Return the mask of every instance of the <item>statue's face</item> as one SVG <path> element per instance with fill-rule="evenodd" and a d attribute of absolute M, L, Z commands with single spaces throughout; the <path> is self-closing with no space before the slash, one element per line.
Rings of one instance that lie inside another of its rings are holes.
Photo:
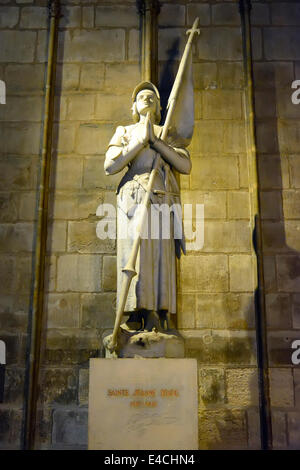
<path fill-rule="evenodd" d="M 153 90 L 144 89 L 146 90 L 142 90 L 137 94 L 136 98 L 136 102 L 137 112 L 141 115 L 145 115 L 149 112 L 153 115 L 155 114 L 157 107 L 157 98 Z"/>

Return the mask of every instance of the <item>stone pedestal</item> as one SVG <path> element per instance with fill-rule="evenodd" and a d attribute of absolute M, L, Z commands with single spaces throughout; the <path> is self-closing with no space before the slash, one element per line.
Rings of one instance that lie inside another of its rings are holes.
<path fill-rule="evenodd" d="M 152 359 L 124 359 L 90 359 L 89 413 L 89 449 L 94 450 L 194 450 L 198 448 L 197 363 L 195 359 L 168 359 L 162 358 Z"/>

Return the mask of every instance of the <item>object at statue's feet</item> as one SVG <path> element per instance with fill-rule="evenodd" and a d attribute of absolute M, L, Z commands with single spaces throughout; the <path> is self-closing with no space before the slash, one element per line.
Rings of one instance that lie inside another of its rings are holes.
<path fill-rule="evenodd" d="M 131 331 L 121 327 L 119 332 L 117 345 L 115 348 L 111 342 L 112 338 L 111 334 L 105 337 L 103 342 L 105 349 L 105 358 L 111 358 L 115 357 L 124 358 L 132 358 L 136 357 L 155 358 L 163 357 L 170 358 L 184 358 L 184 340 L 175 329 L 169 330 L 162 332 L 153 327 L 152 331 Z"/>

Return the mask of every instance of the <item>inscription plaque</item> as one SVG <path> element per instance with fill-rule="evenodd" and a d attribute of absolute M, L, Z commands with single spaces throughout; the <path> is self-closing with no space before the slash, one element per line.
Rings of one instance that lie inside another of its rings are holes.
<path fill-rule="evenodd" d="M 197 363 L 195 359 L 126 359 L 90 359 L 89 409 L 89 449 L 94 450 L 100 449 L 109 450 L 184 450 L 194 450 L 198 448 L 198 414 L 197 391 Z"/>

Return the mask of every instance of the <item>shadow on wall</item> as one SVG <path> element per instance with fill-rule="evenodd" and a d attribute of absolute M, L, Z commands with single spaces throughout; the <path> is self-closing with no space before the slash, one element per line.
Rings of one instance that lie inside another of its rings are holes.
<path fill-rule="evenodd" d="M 300 295 L 300 272 L 299 233 L 300 221 L 298 181 L 300 156 L 296 154 L 300 145 L 296 135 L 300 120 L 300 107 L 292 103 L 291 98 L 292 92 L 291 85 L 294 79 L 292 62 L 280 63 L 255 62 L 254 66 L 255 106 L 257 137 L 257 152 L 262 224 L 262 230 L 266 296 L 266 310 L 268 334 L 268 350 L 271 384 L 273 440 L 273 448 L 299 448 L 300 422 L 300 412 L 295 411 L 295 399 L 296 369 L 291 360 L 293 350 L 291 346 L 293 341 L 300 338 L 300 311 L 299 307 Z"/>
<path fill-rule="evenodd" d="M 162 116 L 162 121 L 163 123 L 166 117 L 168 100 L 170 95 L 178 69 L 179 63 L 177 60 L 179 55 L 179 50 L 180 40 L 178 37 L 173 43 L 170 49 L 166 51 L 168 58 L 159 74 L 159 89 L 161 98 Z"/>

